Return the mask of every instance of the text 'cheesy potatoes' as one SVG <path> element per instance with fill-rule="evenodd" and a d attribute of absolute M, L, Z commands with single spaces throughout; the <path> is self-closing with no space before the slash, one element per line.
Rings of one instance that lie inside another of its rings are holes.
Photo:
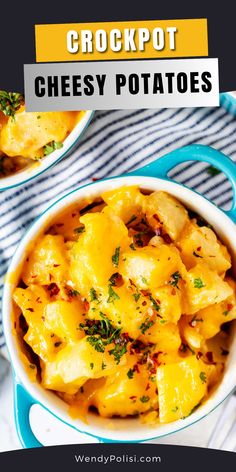
<path fill-rule="evenodd" d="M 18 93 L 11 93 L 0 90 L 0 177 L 8 176 L 26 167 L 34 161 L 37 161 L 50 154 L 54 151 L 63 147 L 63 142 L 78 122 L 84 112 L 79 111 L 65 112 L 25 112 L 24 97 Z"/>
<path fill-rule="evenodd" d="M 73 416 L 83 417 L 90 408 L 94 409 L 103 417 L 123 417 L 140 415 L 147 424 L 166 423 L 185 418 L 202 402 L 206 399 L 220 380 L 229 351 L 230 322 L 236 318 L 235 283 L 231 273 L 231 257 L 226 247 L 220 242 L 212 228 L 197 215 L 187 211 L 182 204 L 170 195 L 161 191 L 146 194 L 135 185 L 108 191 L 93 201 L 80 203 L 59 216 L 42 236 L 35 241 L 24 263 L 18 286 L 14 291 L 15 313 L 15 328 L 28 371 L 46 389 L 54 391 L 70 405 L 70 411 Z"/>

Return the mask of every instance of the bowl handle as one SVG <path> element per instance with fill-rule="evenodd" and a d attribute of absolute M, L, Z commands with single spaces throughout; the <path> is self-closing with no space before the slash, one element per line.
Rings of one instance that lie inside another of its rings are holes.
<path fill-rule="evenodd" d="M 219 151 L 207 146 L 201 145 L 189 145 L 172 152 L 131 173 L 131 175 L 138 175 L 163 178 L 168 180 L 168 172 L 179 164 L 189 161 L 201 161 L 206 162 L 218 168 L 223 172 L 231 182 L 233 194 L 233 201 L 231 209 L 224 212 L 236 223 L 236 164 L 227 156 Z"/>
<path fill-rule="evenodd" d="M 15 378 L 14 393 L 14 408 L 15 422 L 18 435 L 21 443 L 24 448 L 29 448 L 42 447 L 42 444 L 37 440 L 32 431 L 29 419 L 30 410 L 33 405 L 37 402 L 33 399 L 19 382 Z"/>

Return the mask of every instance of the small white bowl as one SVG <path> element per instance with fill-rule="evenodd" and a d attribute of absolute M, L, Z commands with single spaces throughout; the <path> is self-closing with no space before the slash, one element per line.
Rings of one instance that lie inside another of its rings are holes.
<path fill-rule="evenodd" d="M 9 176 L 0 178 L 0 191 L 16 187 L 20 185 L 24 184 L 29 181 L 38 176 L 54 165 L 70 153 L 71 153 L 76 146 L 83 133 L 86 129 L 90 122 L 94 113 L 92 110 L 86 110 L 80 120 L 74 128 L 63 142 L 63 147 L 53 152 L 39 161 L 32 161 L 32 163 L 24 169 L 17 172 Z"/>
<path fill-rule="evenodd" d="M 198 213 L 208 222 L 212 225 L 221 239 L 229 248 L 234 260 L 236 253 L 236 226 L 228 215 L 202 196 L 178 183 L 162 178 L 145 176 L 145 174 L 154 175 L 159 175 L 158 162 L 156 160 L 156 174 L 151 169 L 152 165 L 138 171 L 136 175 L 125 176 L 96 182 L 78 189 L 61 198 L 39 217 L 27 232 L 19 245 L 11 263 L 5 283 L 3 299 L 3 311 L 4 331 L 11 360 L 16 376 L 16 382 L 21 383 L 33 399 L 31 403 L 39 403 L 55 416 L 79 431 L 97 438 L 101 441 L 108 442 L 118 441 L 127 442 L 140 442 L 162 437 L 178 431 L 191 425 L 204 417 L 217 407 L 234 389 L 236 382 L 236 336 L 232 343 L 229 357 L 227 361 L 222 381 L 205 402 L 188 417 L 168 424 L 160 424 L 153 426 L 141 423 L 140 419 L 106 419 L 93 414 L 88 415 L 88 425 L 79 419 L 72 419 L 68 413 L 68 405 L 51 392 L 44 389 L 38 384 L 30 381 L 19 356 L 19 348 L 13 332 L 12 317 L 13 308 L 12 295 L 17 283 L 17 276 L 20 272 L 27 252 L 27 248 L 33 240 L 39 236 L 50 224 L 51 219 L 70 206 L 84 198 L 94 198 L 100 195 L 105 191 L 127 185 L 137 185 L 141 188 L 151 191 L 161 190 L 169 193 L 181 201 L 188 208 Z M 199 146 L 202 153 L 209 148 Z M 189 160 L 191 160 L 191 152 L 189 150 Z M 210 149 L 213 154 L 218 152 Z M 19 413 L 24 414 L 22 409 Z"/>

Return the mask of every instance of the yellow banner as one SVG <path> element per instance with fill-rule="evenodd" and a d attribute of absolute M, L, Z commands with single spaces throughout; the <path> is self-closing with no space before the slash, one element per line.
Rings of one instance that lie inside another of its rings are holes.
<path fill-rule="evenodd" d="M 36 62 L 92 61 L 158 58 L 195 57 L 208 56 L 208 35 L 206 19 L 186 19 L 182 20 L 131 21 L 121 22 L 66 24 L 48 24 L 35 26 L 36 56 Z"/>

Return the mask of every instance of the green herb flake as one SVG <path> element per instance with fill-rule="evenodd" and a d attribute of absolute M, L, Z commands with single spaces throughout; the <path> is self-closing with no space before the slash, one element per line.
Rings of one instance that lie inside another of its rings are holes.
<path fill-rule="evenodd" d="M 150 399 L 150 397 L 148 396 L 143 395 L 145 396 L 140 397 L 140 401 L 143 403 L 147 403 Z"/>
<path fill-rule="evenodd" d="M 96 290 L 93 288 L 91 288 L 89 294 L 90 292 L 90 302 L 97 300 L 98 298 Z"/>
<path fill-rule="evenodd" d="M 148 285 L 148 282 L 146 278 L 142 276 L 141 277 L 141 281 L 146 285 Z"/>
<path fill-rule="evenodd" d="M 133 243 L 131 243 L 130 246 L 129 246 L 131 250 L 136 251 L 136 249 Z"/>
<path fill-rule="evenodd" d="M 133 378 L 134 374 L 134 370 L 130 368 L 127 373 L 128 378 L 131 379 Z"/>
<path fill-rule="evenodd" d="M 133 296 L 134 299 L 136 303 L 137 303 L 141 295 L 141 294 L 137 292 L 138 293 L 134 293 Z"/>
<path fill-rule="evenodd" d="M 63 143 L 59 142 L 57 142 L 53 140 L 53 141 L 50 142 L 43 147 L 44 155 L 45 156 L 49 155 L 50 154 L 56 150 L 57 150 L 63 147 Z"/>
<path fill-rule="evenodd" d="M 217 168 L 213 166 L 210 166 L 206 168 L 206 170 L 207 174 L 211 176 L 215 176 L 221 173 L 221 171 Z"/>
<path fill-rule="evenodd" d="M 203 372 L 200 372 L 199 376 L 201 381 L 203 384 L 206 383 L 207 380 L 206 373 L 202 371 Z"/>
<path fill-rule="evenodd" d="M 105 351 L 105 346 L 103 341 L 101 337 L 95 336 L 88 336 L 86 340 L 87 340 L 94 349 L 98 352 L 104 353 Z"/>
<path fill-rule="evenodd" d="M 112 257 L 112 262 L 115 267 L 118 267 L 120 254 L 120 247 L 117 247 L 115 250 L 115 252 Z"/>
<path fill-rule="evenodd" d="M 154 322 L 154 321 L 147 319 L 141 324 L 140 329 L 142 334 L 146 334 L 145 333 L 151 326 L 153 326 Z"/>
<path fill-rule="evenodd" d="M 102 370 L 105 370 L 106 369 L 106 365 L 103 361 L 102 363 Z"/>
<path fill-rule="evenodd" d="M 113 290 L 112 285 L 109 285 L 108 292 L 108 297 L 107 302 L 110 303 L 120 299 L 119 295 Z"/>
<path fill-rule="evenodd" d="M 80 234 L 84 232 L 85 232 L 85 227 L 83 226 L 81 226 L 74 229 L 74 231 L 75 233 Z"/>
<path fill-rule="evenodd" d="M 201 278 L 195 278 L 194 281 L 194 288 L 198 288 L 199 289 L 205 287 L 205 285 L 202 280 Z"/>
<path fill-rule="evenodd" d="M 172 408 L 171 412 L 176 413 L 179 409 L 179 407 L 178 406 L 174 406 L 176 407 Z"/>
<path fill-rule="evenodd" d="M 9 92 L 1 90 L 0 91 L 0 110 L 5 116 L 10 117 L 14 119 L 16 111 L 20 108 L 20 106 L 24 104 L 24 98 L 22 94 L 13 92 Z"/>
<path fill-rule="evenodd" d="M 117 343 L 113 349 L 109 351 L 109 354 L 114 356 L 114 358 L 117 364 L 121 363 L 120 362 L 121 357 L 127 352 L 127 348 L 126 343 L 121 343 L 117 342 Z"/>
<path fill-rule="evenodd" d="M 90 363 L 90 368 L 92 371 L 94 367 L 94 363 Z"/>
<path fill-rule="evenodd" d="M 182 280 L 182 277 L 180 273 L 178 272 L 180 271 L 178 271 L 174 272 L 171 276 L 171 278 L 169 282 L 170 285 L 175 287 L 179 289 L 178 283 L 181 278 Z"/>
<path fill-rule="evenodd" d="M 74 297 L 79 296 L 80 295 L 79 291 L 75 290 L 76 289 L 71 289 L 70 291 L 70 295 Z"/>
<path fill-rule="evenodd" d="M 160 306 L 152 296 L 150 295 L 149 297 L 151 302 L 152 302 L 153 307 L 155 311 L 159 311 L 160 310 Z"/>
<path fill-rule="evenodd" d="M 229 311 L 230 310 L 227 310 L 223 312 L 223 315 L 226 316 L 228 315 Z"/>

